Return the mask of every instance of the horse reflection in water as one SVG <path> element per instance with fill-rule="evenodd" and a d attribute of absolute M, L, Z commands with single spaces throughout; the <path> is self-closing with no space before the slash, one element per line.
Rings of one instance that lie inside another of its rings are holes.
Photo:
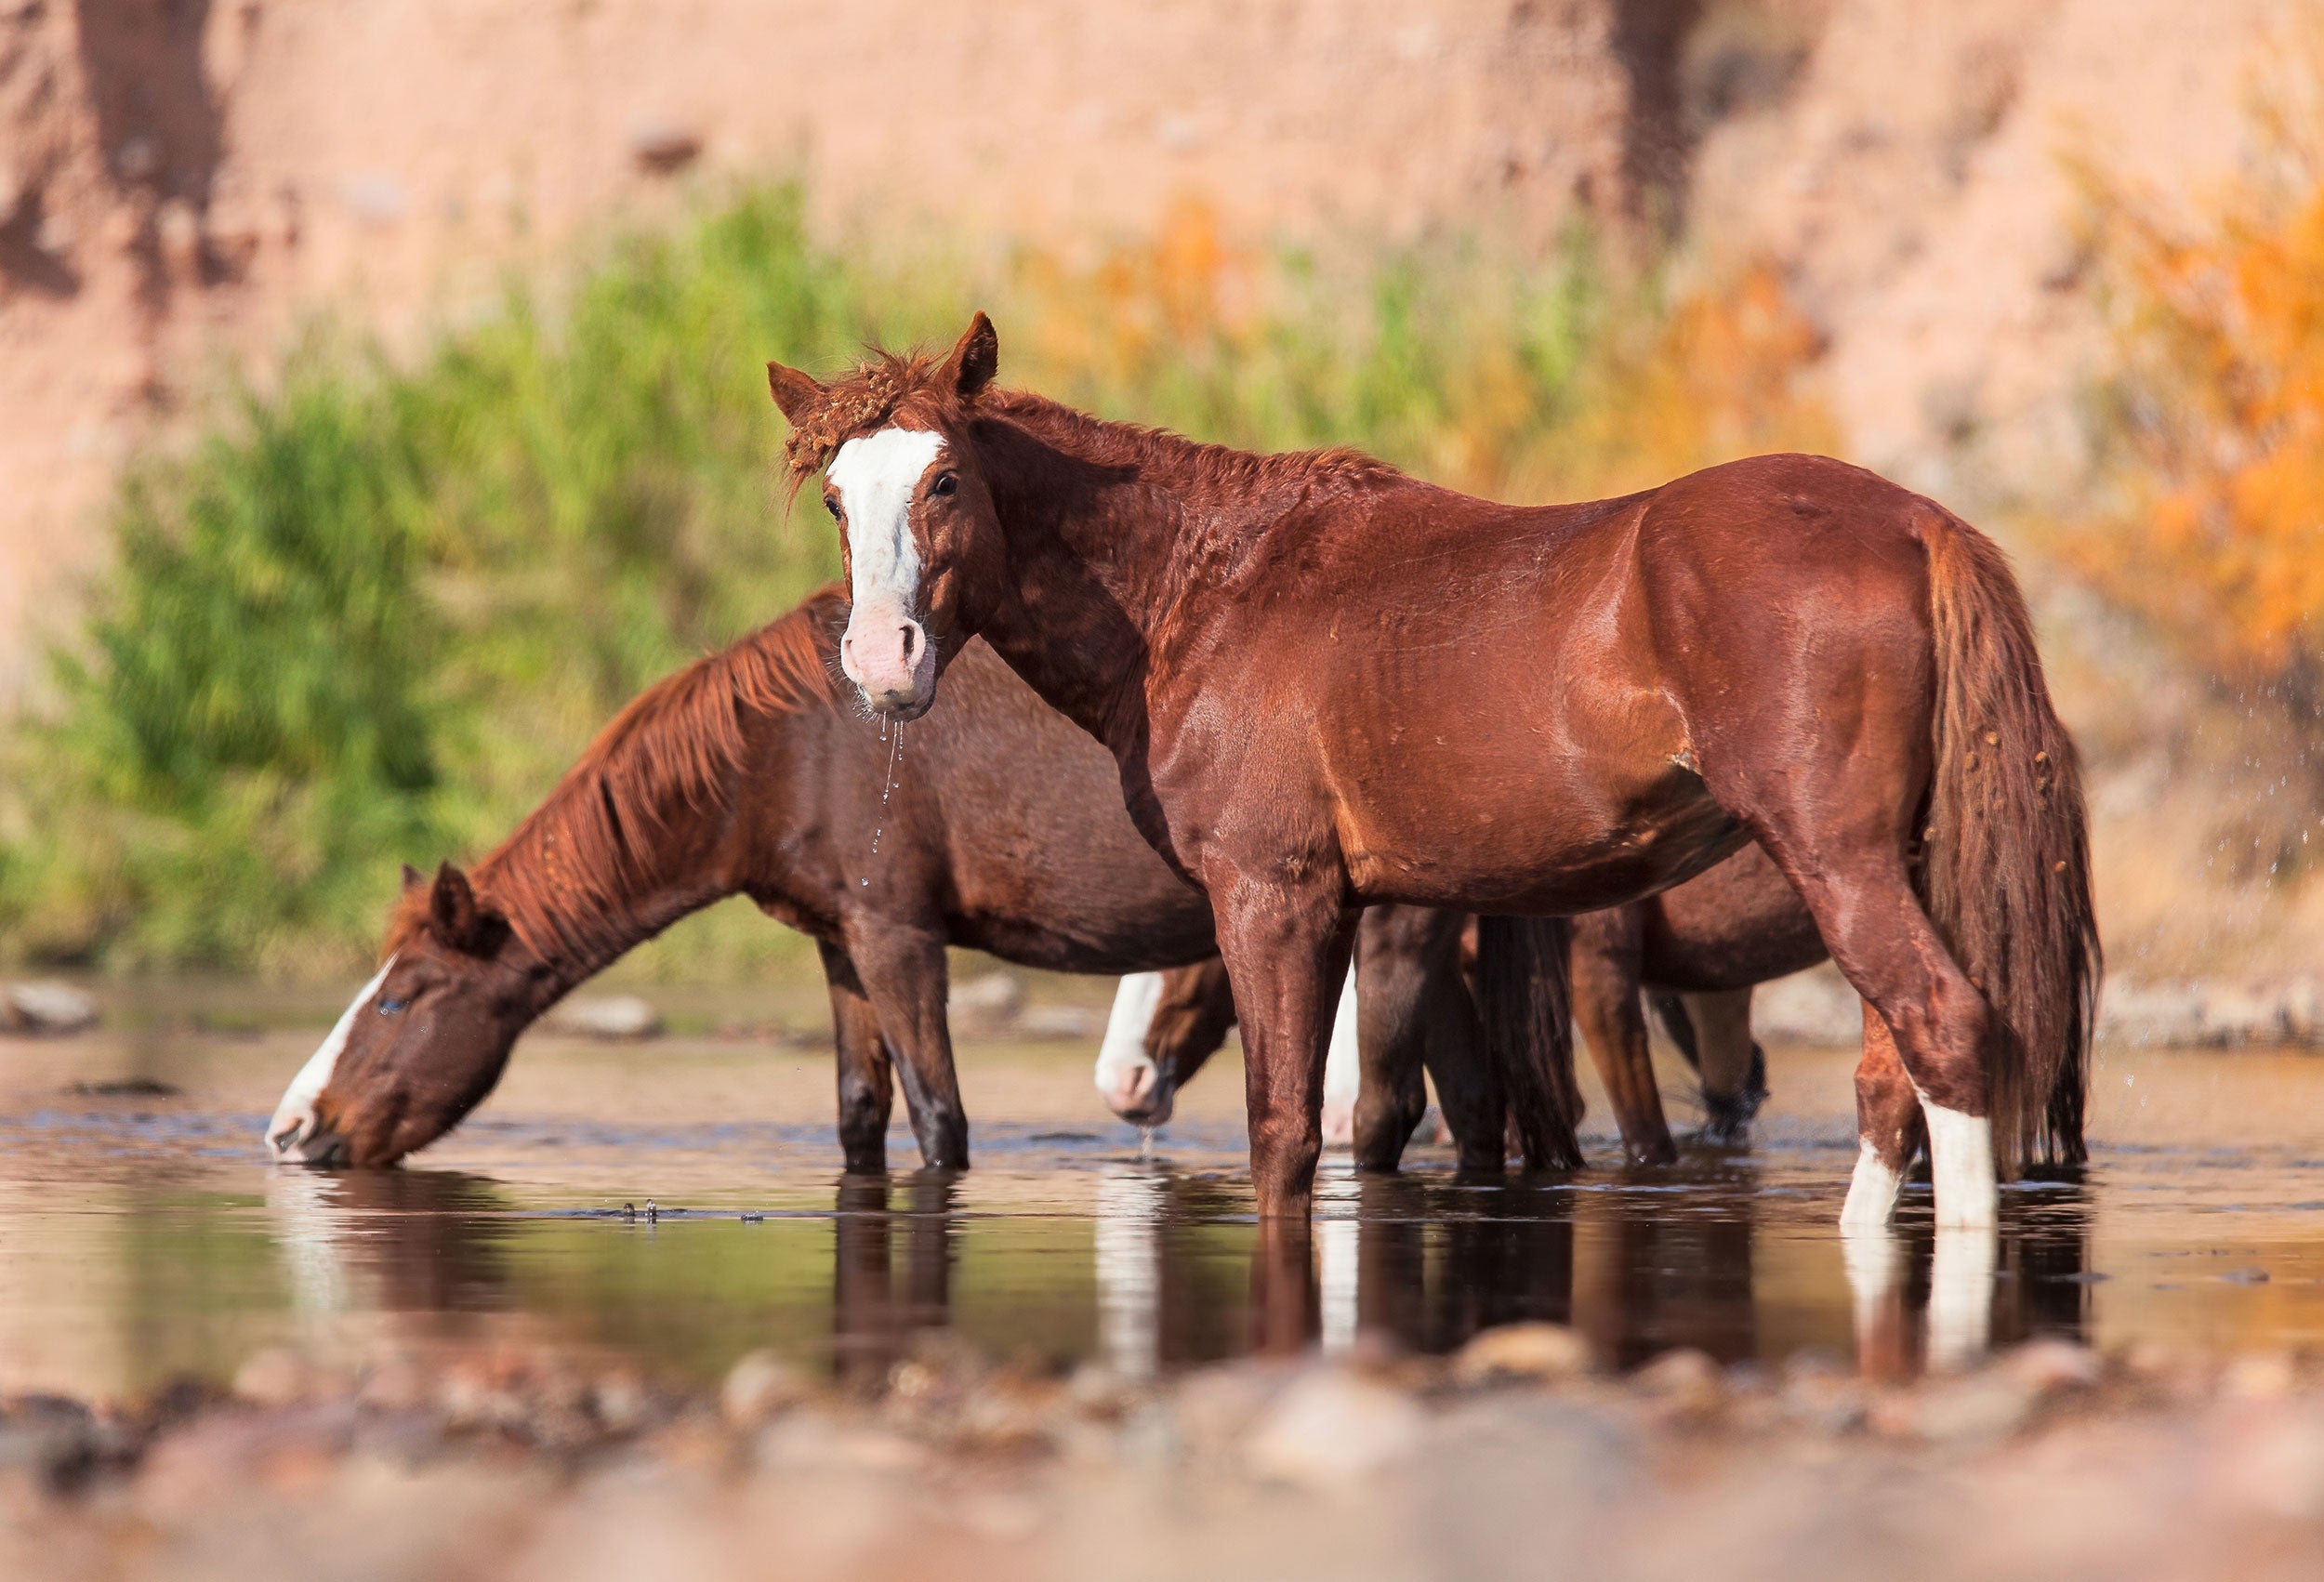
<path fill-rule="evenodd" d="M 1486 1328 L 1530 1320 L 1572 1325 L 1604 1364 L 1628 1369 L 1674 1348 L 1695 1348 L 1725 1364 L 1853 1346 L 1863 1373 L 1880 1378 L 1958 1366 L 1990 1347 L 2043 1335 L 2087 1337 L 2090 1206 L 2080 1188 L 2062 1186 L 2005 1215 L 1997 1266 L 1961 1256 L 1993 1240 L 1936 1233 L 1926 1223 L 1888 1233 L 1877 1250 L 1859 1241 L 1847 1247 L 1848 1310 L 1824 1300 L 1834 1246 L 1820 1226 L 1793 1216 L 1770 1223 L 1731 1165 L 1671 1190 L 1668 1173 L 1655 1173 L 1651 1193 L 1625 1187 L 1515 1186 L 1488 1192 L 1326 1167 L 1309 1237 L 1253 1238 L 1248 1251 L 1247 1319 L 1240 1338 L 1222 1337 L 1217 1321 L 1231 1257 L 1221 1219 L 1235 1212 L 1219 1185 L 1145 1161 L 1110 1166 L 1099 1190 L 1095 1233 L 1101 1353 L 1118 1373 L 1142 1378 L 1241 1351 L 1287 1355 L 1315 1346 L 1328 1355 L 1376 1338 L 1415 1352 L 1449 1353 Z M 1792 1268 L 1811 1281 L 1806 1291 L 1786 1288 Z"/>
<path fill-rule="evenodd" d="M 899 1210 L 890 1178 L 884 1175 L 843 1176 L 838 1186 L 835 1214 L 833 1298 L 833 1364 L 841 1382 L 874 1389 L 886 1385 L 896 1364 L 908 1356 L 916 1335 L 946 1327 L 951 1319 L 951 1275 L 957 1254 L 957 1184 L 952 1172 L 922 1171 L 905 1179 Z"/>
<path fill-rule="evenodd" d="M 1853 1350 L 1862 1373 L 1880 1379 L 1960 1366 L 1989 1348 L 2041 1335 L 2088 1338 L 2091 1203 L 2079 1185 L 2013 1195 L 1997 1241 L 1910 1220 L 1876 1237 L 1835 1242 L 1811 1206 L 1757 1191 L 1757 1166 L 1728 1159 L 1589 1185 L 1522 1183 L 1495 1188 L 1327 1168 L 1319 1182 L 1316 1217 L 1305 1235 L 1258 1237 L 1234 1184 L 1149 1160 L 1109 1163 L 1096 1185 L 1092 1234 L 1097 1356 L 1131 1379 L 1248 1353 L 1341 1352 L 1372 1344 L 1442 1355 L 1494 1325 L 1538 1320 L 1575 1326 L 1604 1365 L 1629 1369 L 1673 1348 L 1697 1348 L 1723 1364 Z M 602 1318 L 513 1277 L 512 1244 L 529 1226 L 492 1180 L 449 1171 L 272 1174 L 266 1206 L 310 1339 L 602 1341 Z M 840 1177 L 833 1197 L 829 1366 L 843 1386 L 882 1389 L 928 1333 L 952 1328 L 962 1211 L 951 1172 Z M 1007 1337 L 971 1337 L 1005 1351 Z"/>
<path fill-rule="evenodd" d="M 298 1317 L 311 1329 L 342 1329 L 350 1319 L 372 1318 L 387 1338 L 407 1338 L 416 1327 L 430 1338 L 454 1338 L 482 1329 L 483 1316 L 513 1308 L 507 1246 L 516 1230 L 508 1201 L 490 1179 L 444 1170 L 387 1170 L 337 1173 L 271 1171 L 266 1180 L 265 1206 Z"/>

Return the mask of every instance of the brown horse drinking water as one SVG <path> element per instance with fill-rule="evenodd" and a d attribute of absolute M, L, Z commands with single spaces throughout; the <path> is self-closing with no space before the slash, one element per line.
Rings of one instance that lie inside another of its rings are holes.
<path fill-rule="evenodd" d="M 961 707 L 887 742 L 830 674 L 844 603 L 828 589 L 772 626 L 648 690 L 616 718 L 535 811 L 469 877 L 447 864 L 429 884 L 413 875 L 389 929 L 383 966 L 285 1095 L 268 1134 L 284 1159 L 387 1163 L 448 1130 L 495 1086 L 517 1035 L 568 990 L 681 917 L 736 892 L 819 941 L 837 1029 L 840 1141 L 852 1170 L 881 1167 L 891 1101 L 891 1051 L 926 1163 L 965 1166 L 968 1138 L 945 1021 L 947 943 L 976 947 L 1033 967 L 1113 973 L 1193 962 L 1214 951 L 1208 902 L 1154 855 L 1123 816 L 1112 762 L 980 647 L 955 667 Z"/>
<path fill-rule="evenodd" d="M 1110 758 L 980 646 L 956 670 L 953 706 L 901 742 L 861 718 L 851 689 L 831 679 L 844 604 L 828 589 L 765 629 L 647 691 L 616 719 L 535 813 L 469 877 L 446 865 L 429 885 L 412 875 L 390 928 L 385 966 L 288 1088 L 267 1132 L 279 1158 L 380 1164 L 424 1145 L 455 1125 L 495 1083 L 518 1035 L 561 995 L 676 919 L 736 892 L 818 939 L 837 1031 L 839 1140 L 851 1171 L 883 1167 L 893 1074 L 900 1074 L 924 1162 L 965 1166 L 969 1146 L 945 1019 L 945 945 L 977 947 L 1027 966 L 1109 973 L 1181 964 L 1214 950 L 1208 898 L 1175 876 L 1130 827 Z M 1429 1062 L 1470 1168 L 1499 1166 L 1502 1092 L 1473 1044 L 1441 1048 Z M 1398 966 L 1393 940 L 1375 955 L 1389 989 L 1371 993 L 1369 1017 L 1391 1033 L 1405 1022 L 1395 996 L 1429 988 Z M 1392 1168 L 1419 1113 L 1416 1101 L 1400 1124 L 1375 1121 L 1368 1162 Z"/>
<path fill-rule="evenodd" d="M 1990 1225 L 1999 1168 L 2078 1152 L 2091 1007 L 2099 969 L 2077 756 L 2048 699 L 2027 609 L 1997 547 L 1941 507 L 1855 468 L 1799 455 L 1734 462 L 1621 500 L 1523 509 L 1460 496 L 1347 451 L 1260 456 L 1096 418 L 996 384 L 998 339 L 981 313 L 945 358 L 885 359 L 830 383 L 771 364 L 797 479 L 826 468 L 825 503 L 842 526 L 853 597 L 841 664 L 874 709 L 901 721 L 929 711 L 944 671 L 979 633 L 1041 694 L 1112 752 L 1131 816 L 1149 843 L 1208 892 L 1243 1026 L 1253 1180 L 1261 1215 L 1305 1217 L 1311 1202 L 1326 1031 L 1359 905 L 1382 901 L 1545 917 L 1591 911 L 1668 888 L 1756 837 L 1801 893 L 1834 958 L 1868 1004 L 1858 1090 L 1861 1151 L 1843 1221 L 1882 1223 L 1925 1126 L 1943 1225 Z M 1487 928 L 1480 968 L 1492 1021 L 1561 1040 L 1554 929 Z M 1527 1120 L 1571 1159 L 1571 1111 L 1548 1103 Z"/>

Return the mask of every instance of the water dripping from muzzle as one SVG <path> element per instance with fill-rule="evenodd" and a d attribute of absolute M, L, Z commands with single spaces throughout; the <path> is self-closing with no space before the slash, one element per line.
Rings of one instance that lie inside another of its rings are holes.
<path fill-rule="evenodd" d="M 883 716 L 881 719 L 881 735 L 891 745 L 891 758 L 883 784 L 880 817 L 876 824 L 874 837 L 871 846 L 871 857 L 876 861 L 884 831 L 884 817 L 894 788 L 900 758 L 904 722 L 900 720 L 891 721 Z M 871 879 L 867 874 L 860 881 L 861 887 L 867 887 Z"/>

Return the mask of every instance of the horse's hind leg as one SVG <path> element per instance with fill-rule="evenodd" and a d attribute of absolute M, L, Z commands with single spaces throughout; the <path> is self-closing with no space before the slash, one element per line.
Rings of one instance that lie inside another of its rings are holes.
<path fill-rule="evenodd" d="M 848 1174 L 878 1174 L 886 1169 L 885 1146 L 892 1102 L 892 1068 L 876 1014 L 851 959 L 843 950 L 819 941 L 819 951 L 827 982 L 834 1022 L 838 1096 L 838 1130 Z"/>
<path fill-rule="evenodd" d="M 941 933 L 882 920 L 851 932 L 848 945 L 904 1086 L 910 1118 L 927 1167 L 965 1168 L 969 1165 L 968 1127 L 955 1072 L 946 1011 L 948 969 Z"/>
<path fill-rule="evenodd" d="M 1928 1128 L 1938 1225 L 1990 1227 L 1997 1218 L 1998 1195 L 1987 1098 L 1988 1048 L 1994 1035 L 1992 1012 L 1949 955 L 1906 876 L 1899 840 L 1886 850 L 1830 850 L 1778 829 L 1762 837 L 1806 902 L 1836 964 L 1883 1022 Z M 1864 1141 L 1885 1161 L 1893 1156 L 1894 1142 L 1867 1133 Z"/>
<path fill-rule="evenodd" d="M 1904 1177 L 1925 1135 L 1920 1102 L 1885 1021 L 1868 1000 L 1863 1009 L 1863 1050 L 1855 1075 L 1860 1150 L 1842 1216 L 1842 1226 L 1852 1230 L 1874 1230 L 1887 1225 Z"/>
<path fill-rule="evenodd" d="M 1623 906 L 1576 918 L 1568 957 L 1574 1018 L 1587 1044 L 1616 1114 L 1626 1154 L 1635 1164 L 1663 1165 L 1678 1158 L 1656 1084 L 1641 1001 L 1642 916 L 1635 907 Z"/>

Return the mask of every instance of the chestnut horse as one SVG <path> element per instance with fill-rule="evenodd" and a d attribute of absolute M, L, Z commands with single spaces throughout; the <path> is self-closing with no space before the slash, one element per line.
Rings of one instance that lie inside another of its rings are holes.
<path fill-rule="evenodd" d="M 794 481 L 825 471 L 825 503 L 840 526 L 852 597 L 840 662 L 872 709 L 899 721 L 928 713 L 945 670 L 979 634 L 1044 698 L 1108 748 L 1140 833 L 1208 897 L 1243 1024 L 1253 1187 L 1262 1218 L 1306 1219 L 1312 1202 L 1326 1037 L 1361 905 L 1389 902 L 1555 919 L 1655 893 L 1757 839 L 1801 894 L 1834 959 L 1868 1005 L 1858 1088 L 1861 1150 L 1842 1222 L 1883 1224 L 1925 1127 L 1941 1225 L 1990 1227 L 2001 1175 L 2029 1159 L 2076 1155 L 2098 957 L 2077 754 L 2048 697 L 2027 610 L 1998 547 L 1935 503 L 1839 461 L 1787 455 L 1723 464 L 1633 496 L 1573 506 L 1510 508 L 1433 486 L 1351 451 L 1259 455 L 1099 418 L 997 385 L 998 337 L 981 312 L 946 357 L 883 357 L 829 383 L 770 363 Z M 1555 922 L 1486 926 L 1479 945 L 1488 1026 L 1532 1038 L 1552 1081 L 1566 1055 Z M 1570 1108 L 1544 1101 L 1524 1118 L 1557 1157 L 1575 1161 Z"/>
<path fill-rule="evenodd" d="M 1642 996 L 1700 1079 L 1707 1141 L 1739 1141 L 1766 1095 L 1764 1053 L 1750 1035 L 1750 989 L 1828 958 L 1811 916 L 1774 863 L 1754 844 L 1670 890 L 1575 919 L 1569 952 L 1573 1009 L 1612 1106 L 1627 1156 L 1636 1164 L 1667 1164 L 1678 1157 L 1654 1077 Z M 1363 916 L 1357 953 L 1365 1033 L 1359 1059 L 1336 1022 L 1325 1078 L 1324 1140 L 1354 1144 L 1360 1167 L 1390 1168 L 1423 1102 L 1419 1077 L 1424 1061 L 1456 1069 L 1483 1064 L 1482 1054 L 1446 1056 L 1446 1044 L 1473 1044 L 1483 1036 L 1460 960 L 1462 915 L 1416 907 L 1375 906 Z M 1116 1115 L 1140 1125 L 1168 1121 L 1177 1088 L 1199 1072 L 1235 1022 L 1224 967 L 1213 961 L 1125 981 L 1098 1064 L 1096 1086 Z"/>
<path fill-rule="evenodd" d="M 432 1140 L 459 1121 L 496 1083 L 516 1037 L 564 993 L 682 916 L 737 892 L 818 941 L 836 1023 L 839 1139 L 851 1172 L 883 1168 L 893 1075 L 900 1074 L 924 1162 L 965 1167 L 969 1145 L 945 1018 L 947 943 L 973 947 L 1027 966 L 1106 974 L 1190 962 L 1214 950 L 1208 903 L 1142 842 L 1122 811 L 1111 759 L 986 652 L 972 650 L 956 669 L 956 707 L 887 743 L 832 677 L 843 602 L 827 588 L 779 621 L 647 691 L 615 719 L 535 811 L 469 877 L 447 864 L 429 884 L 411 872 L 389 930 L 384 965 L 285 1092 L 267 1136 L 284 1161 L 387 1163 Z M 1487 1077 L 1433 1066 L 1476 1168 L 1500 1163 L 1499 1090 Z"/>

